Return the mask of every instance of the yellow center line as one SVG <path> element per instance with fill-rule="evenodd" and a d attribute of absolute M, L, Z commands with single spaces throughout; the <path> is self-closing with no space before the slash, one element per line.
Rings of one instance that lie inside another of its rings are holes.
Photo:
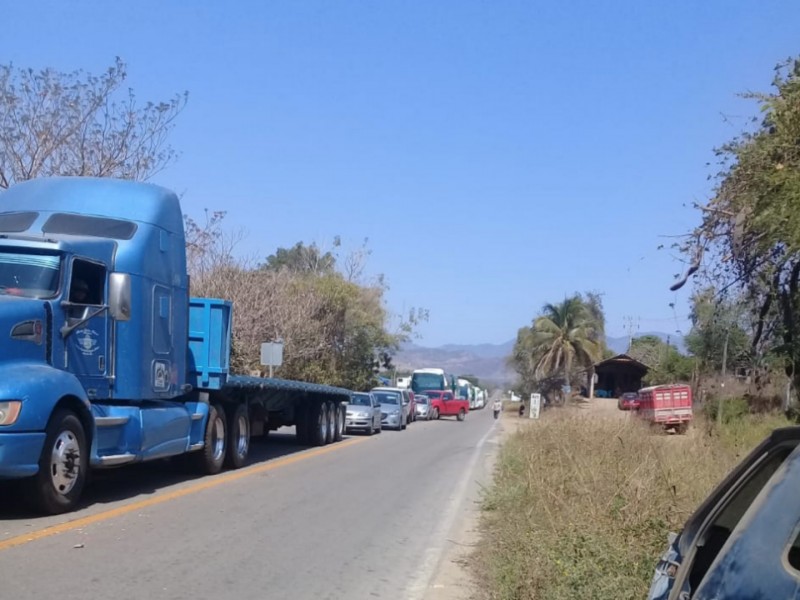
<path fill-rule="evenodd" d="M 352 438 L 333 445 L 319 448 L 288 456 L 265 463 L 208 478 L 193 485 L 98 513 L 30 532 L 0 541 L 0 551 L 5 550 L 41 539 L 115 518 L 136 511 L 164 503 L 254 475 L 270 471 L 362 442 L 371 438 Z"/>

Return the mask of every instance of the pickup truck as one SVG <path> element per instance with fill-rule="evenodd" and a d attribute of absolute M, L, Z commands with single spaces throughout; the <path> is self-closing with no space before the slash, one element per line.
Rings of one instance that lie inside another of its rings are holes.
<path fill-rule="evenodd" d="M 469 400 L 456 398 L 455 394 L 451 391 L 431 390 L 423 392 L 429 398 L 433 412 L 432 419 L 438 419 L 443 416 L 455 416 L 458 421 L 464 421 L 466 416 L 469 411 Z"/>
<path fill-rule="evenodd" d="M 48 514 L 73 510 L 79 502 L 90 469 L 100 469 L 182 455 L 193 470 L 208 474 L 246 465 L 251 437 L 287 425 L 294 425 L 299 442 L 317 446 L 340 440 L 343 432 L 348 390 L 305 382 L 231 375 L 230 368 L 232 305 L 226 300 L 190 298 L 182 211 L 175 193 L 154 185 L 110 179 L 72 177 L 39 179 L 14 185 L 0 195 L 0 329 L 7 338 L 0 347 L 0 479 L 19 480 L 32 504 Z"/>
<path fill-rule="evenodd" d="M 678 384 L 662 385 L 644 388 L 639 391 L 638 415 L 652 426 L 665 429 L 673 429 L 680 434 L 686 433 L 693 418 L 692 391 L 690 385 Z"/>

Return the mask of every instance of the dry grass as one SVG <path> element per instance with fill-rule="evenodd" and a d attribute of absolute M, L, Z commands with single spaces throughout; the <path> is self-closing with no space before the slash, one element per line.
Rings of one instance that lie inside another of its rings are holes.
<path fill-rule="evenodd" d="M 679 530 L 688 516 L 739 459 L 775 427 L 787 424 L 782 418 L 754 418 L 718 431 L 700 424 L 686 436 L 655 435 L 634 419 L 594 419 L 565 411 L 552 410 L 540 422 L 526 423 L 508 437 L 498 460 L 494 486 L 485 494 L 482 521 L 483 549 L 474 559 L 481 583 L 480 597 L 496 600 L 645 598 L 655 562 L 665 547 L 667 532 Z"/>

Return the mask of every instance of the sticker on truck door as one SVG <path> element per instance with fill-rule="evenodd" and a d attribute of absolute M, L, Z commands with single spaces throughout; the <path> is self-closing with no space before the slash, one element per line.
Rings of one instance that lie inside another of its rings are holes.
<path fill-rule="evenodd" d="M 98 331 L 85 328 L 77 331 L 76 334 L 78 343 L 78 347 L 81 353 L 86 356 L 90 356 L 96 353 L 99 349 L 98 336 Z"/>
<path fill-rule="evenodd" d="M 152 385 L 155 392 L 164 392 L 169 391 L 171 381 L 170 372 L 170 365 L 169 361 L 157 360 L 153 362 L 153 366 Z"/>

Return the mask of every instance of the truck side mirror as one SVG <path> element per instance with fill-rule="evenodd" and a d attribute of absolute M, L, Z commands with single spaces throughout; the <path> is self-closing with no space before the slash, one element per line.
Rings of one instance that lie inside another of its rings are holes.
<path fill-rule="evenodd" d="M 109 311 L 112 317 L 119 321 L 126 321 L 130 320 L 132 311 L 131 290 L 131 279 L 130 274 L 124 273 L 111 273 L 109 277 Z"/>

